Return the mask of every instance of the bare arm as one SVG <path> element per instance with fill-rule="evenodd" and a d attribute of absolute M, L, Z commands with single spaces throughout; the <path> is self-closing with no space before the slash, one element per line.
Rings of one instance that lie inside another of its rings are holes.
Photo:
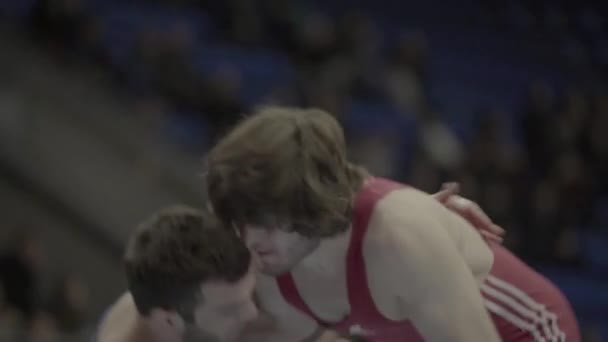
<path fill-rule="evenodd" d="M 427 341 L 501 341 L 486 311 L 478 286 L 472 273 L 443 226 L 440 217 L 445 214 L 445 208 L 428 196 L 415 191 L 403 191 L 390 196 L 389 201 L 396 201 L 398 207 L 407 204 L 408 210 L 390 210 L 390 203 L 387 209 L 378 213 L 380 222 L 390 228 L 387 235 L 369 241 L 369 249 L 380 255 L 377 259 L 385 268 L 380 272 L 374 272 L 374 276 L 387 278 L 382 282 L 391 285 L 391 290 L 398 295 L 404 311 Z"/>

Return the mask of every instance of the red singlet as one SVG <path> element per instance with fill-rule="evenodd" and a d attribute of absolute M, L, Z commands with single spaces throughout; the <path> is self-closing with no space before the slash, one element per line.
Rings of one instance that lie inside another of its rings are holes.
<path fill-rule="evenodd" d="M 486 307 L 503 341 L 512 342 L 543 342 L 558 341 L 577 342 L 581 340 L 578 324 L 569 303 L 562 294 L 552 283 L 525 264 L 502 246 L 493 244 L 491 248 L 494 254 L 494 263 L 491 271 L 481 288 Z M 393 321 L 383 316 L 376 307 L 368 286 L 362 248 L 363 241 L 368 228 L 368 223 L 375 207 L 379 200 L 392 191 L 406 186 L 384 179 L 376 178 L 368 183 L 356 198 L 351 239 L 347 256 L 347 288 L 351 311 L 348 317 L 340 322 L 323 322 L 308 307 L 299 294 L 291 274 L 287 273 L 277 278 L 280 290 L 286 301 L 315 320 L 321 325 L 346 335 L 358 334 L 373 342 L 412 342 L 424 340 L 410 321 Z"/>

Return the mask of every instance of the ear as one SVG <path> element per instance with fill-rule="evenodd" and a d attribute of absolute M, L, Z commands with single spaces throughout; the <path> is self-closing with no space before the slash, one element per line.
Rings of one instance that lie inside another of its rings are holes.
<path fill-rule="evenodd" d="M 168 311 L 170 312 L 166 312 L 166 318 L 165 316 L 166 323 L 171 329 L 181 335 L 185 332 L 185 322 L 181 316 L 180 314 L 179 314 L 175 311 Z"/>
<path fill-rule="evenodd" d="M 155 331 L 155 333 L 167 340 L 174 340 L 175 336 L 180 336 L 184 333 L 185 329 L 185 323 L 182 318 L 177 312 L 173 311 L 169 311 L 161 309 L 153 309 L 149 317 L 149 323 L 150 329 Z"/>

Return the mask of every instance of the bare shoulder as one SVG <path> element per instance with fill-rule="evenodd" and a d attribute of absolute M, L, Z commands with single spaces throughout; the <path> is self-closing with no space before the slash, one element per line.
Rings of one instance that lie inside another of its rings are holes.
<path fill-rule="evenodd" d="M 400 258 L 400 267 L 420 271 L 429 264 L 429 257 L 438 262 L 439 249 L 445 254 L 460 258 L 464 261 L 476 278 L 480 281 L 487 275 L 493 263 L 493 256 L 491 250 L 475 229 L 461 217 L 450 211 L 428 194 L 413 188 L 406 188 L 391 192 L 377 204 L 370 222 L 369 230 L 364 243 L 364 252 L 368 263 L 383 262 Z"/>
<path fill-rule="evenodd" d="M 125 293 L 110 307 L 99 329 L 97 342 L 128 342 L 128 336 L 131 329 L 137 318 L 137 314 L 134 302 L 130 294 Z"/>
<path fill-rule="evenodd" d="M 377 203 L 369 223 L 370 227 L 366 239 L 366 244 L 373 245 L 377 243 L 383 246 L 387 244 L 404 243 L 408 240 L 417 238 L 419 233 L 426 235 L 430 233 L 439 234 L 445 233 L 445 231 L 437 231 L 433 232 L 431 226 L 437 228 L 442 226 L 445 220 L 446 209 L 429 194 L 413 188 L 405 188 L 391 192 Z"/>

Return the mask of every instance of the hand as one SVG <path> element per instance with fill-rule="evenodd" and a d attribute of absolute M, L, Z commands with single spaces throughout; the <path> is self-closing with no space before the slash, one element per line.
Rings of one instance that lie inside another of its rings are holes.
<path fill-rule="evenodd" d="M 491 242 L 502 243 L 505 232 L 502 228 L 495 224 L 476 203 L 458 195 L 459 189 L 459 183 L 444 183 L 440 191 L 432 196 L 449 209 L 462 217 L 475 227 L 487 242 Z"/>

